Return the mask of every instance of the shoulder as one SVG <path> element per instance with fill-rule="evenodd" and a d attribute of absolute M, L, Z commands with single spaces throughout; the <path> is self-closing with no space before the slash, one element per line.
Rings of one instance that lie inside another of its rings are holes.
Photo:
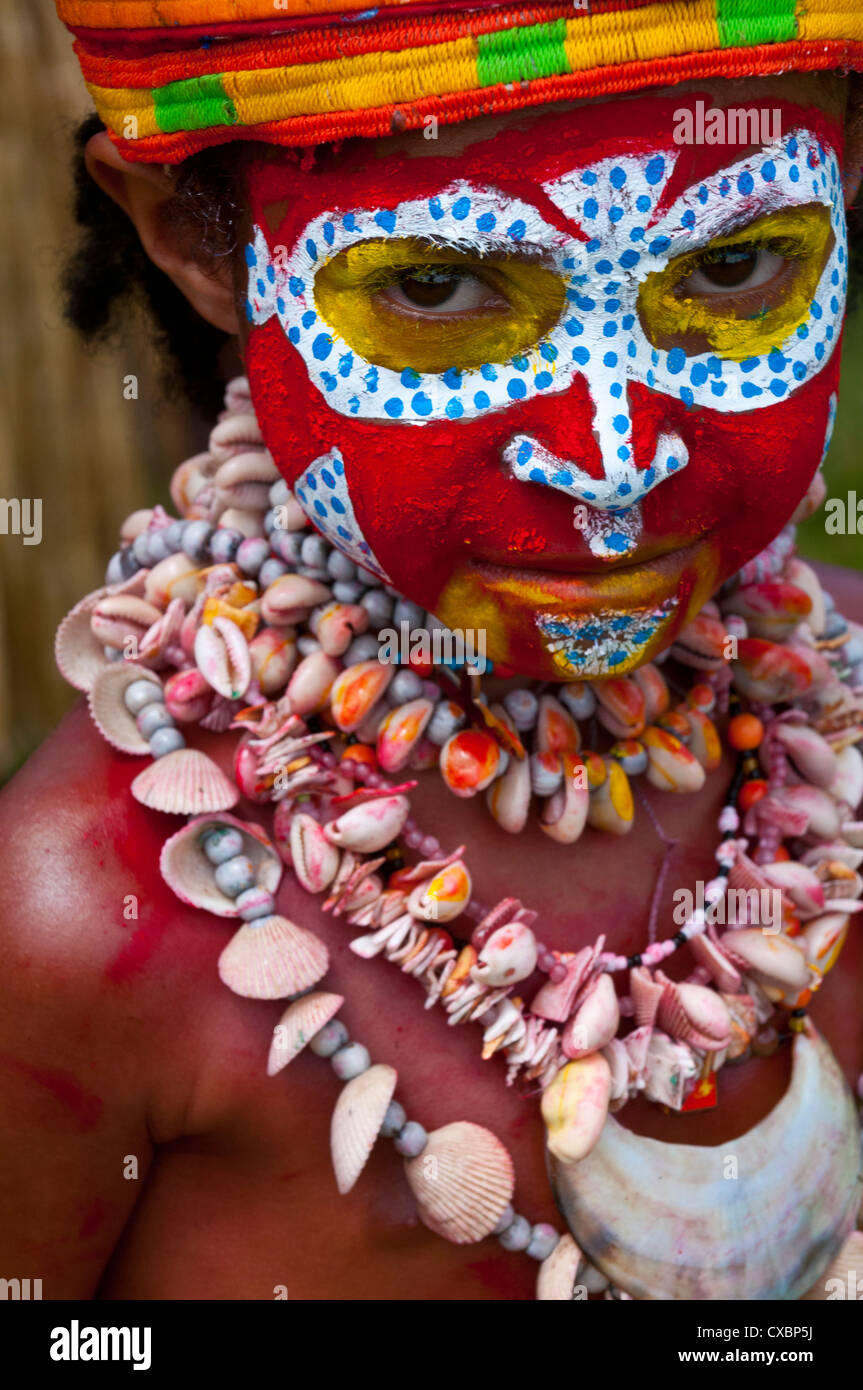
<path fill-rule="evenodd" d="M 190 1097 L 214 1063 L 213 1037 L 244 1034 L 248 1020 L 218 979 L 216 959 L 231 934 L 231 925 L 181 904 L 159 873 L 159 854 L 165 838 L 183 822 L 139 806 L 129 789 L 143 762 L 114 752 L 97 734 L 81 701 L 33 756 L 0 796 L 0 846 L 5 870 L 0 876 L 0 929 L 4 966 L 0 983 L 0 1049 L 27 1065 L 43 1067 L 49 1054 L 60 1051 L 77 1079 L 98 1074 L 109 1093 L 116 1088 L 147 1113 L 147 1125 L 157 1138 L 173 1138 L 190 1121 Z"/>

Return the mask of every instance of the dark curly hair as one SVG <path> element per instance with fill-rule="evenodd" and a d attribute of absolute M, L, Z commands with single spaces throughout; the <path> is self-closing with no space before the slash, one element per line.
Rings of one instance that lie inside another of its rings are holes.
<path fill-rule="evenodd" d="M 92 135 L 106 128 L 95 113 L 82 122 L 75 135 L 74 172 L 74 216 L 81 235 L 67 262 L 61 281 L 66 319 L 90 342 L 106 341 L 121 323 L 120 307 L 135 301 L 148 312 L 164 365 L 163 384 L 170 393 L 179 388 L 208 419 L 221 408 L 223 386 L 218 360 L 229 336 L 205 322 L 163 272 L 148 257 L 129 218 L 91 178 L 84 162 L 84 148 Z M 237 214 L 242 204 L 241 177 L 251 151 L 263 147 L 236 142 L 195 154 L 177 168 L 174 193 L 165 210 L 173 226 L 184 230 L 200 265 L 211 270 L 237 250 Z M 856 306 L 863 277 L 863 234 L 859 207 L 849 213 L 850 310 Z"/>
<path fill-rule="evenodd" d="M 170 280 L 148 257 L 128 216 L 90 177 L 83 156 L 90 137 L 106 128 L 94 113 L 79 126 L 74 135 L 74 218 L 80 235 L 62 271 L 61 284 L 65 317 L 91 344 L 107 341 L 122 323 L 121 306 L 136 304 L 146 310 L 163 363 L 163 388 L 171 394 L 179 388 L 208 419 L 221 408 L 223 389 L 218 359 L 230 336 L 204 321 Z M 173 226 L 185 229 L 201 267 L 212 270 L 236 249 L 237 190 L 246 149 L 236 144 L 221 149 L 207 150 L 186 160 L 177 170 L 174 193 L 165 212 Z"/>

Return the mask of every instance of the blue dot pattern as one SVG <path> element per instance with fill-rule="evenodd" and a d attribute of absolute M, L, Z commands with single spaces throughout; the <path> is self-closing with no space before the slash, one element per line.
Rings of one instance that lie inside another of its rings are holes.
<path fill-rule="evenodd" d="M 588 615 L 566 615 L 540 612 L 536 617 L 538 632 L 562 676 L 568 679 L 591 679 L 622 674 L 640 661 L 648 642 L 668 625 L 678 606 L 678 599 L 674 597 L 653 608 L 601 609 Z"/>
<path fill-rule="evenodd" d="M 391 582 L 364 537 L 355 516 L 349 492 L 343 457 L 339 450 L 335 448 L 328 453 L 314 460 L 297 480 L 293 490 L 304 511 L 318 530 L 340 550 L 356 563 L 371 571 L 387 583 Z"/>
<path fill-rule="evenodd" d="M 543 184 L 543 190 L 587 240 L 549 225 L 531 203 L 459 179 L 431 198 L 407 200 L 385 210 L 358 210 L 335 219 L 328 212 L 308 223 L 291 252 L 275 265 L 260 227 L 246 253 L 249 270 L 248 317 L 259 325 L 275 314 L 305 363 L 312 381 L 338 414 L 419 426 L 446 418 L 467 420 L 567 389 L 579 375 L 586 379 L 594 407 L 594 432 L 602 457 L 604 484 L 592 505 L 604 508 L 624 498 L 619 485 L 630 483 L 629 505 L 648 489 L 631 456 L 632 428 L 627 385 L 637 381 L 688 406 L 734 412 L 751 411 L 784 399 L 821 370 L 833 354 L 844 309 L 847 284 L 847 240 L 838 161 L 832 150 L 802 128 L 688 188 L 665 209 L 659 205 L 680 153 L 676 147 L 650 155 L 617 155 Z M 558 323 L 540 343 L 510 362 L 441 373 L 399 372 L 369 363 L 350 349 L 314 306 L 314 276 L 322 264 L 353 243 L 385 237 L 426 237 L 483 255 L 538 250 L 567 283 L 567 305 Z M 816 201 L 830 208 L 835 241 L 804 324 L 765 354 L 739 363 L 715 354 L 656 349 L 646 337 L 638 316 L 638 292 L 647 275 L 664 269 L 671 259 L 706 245 L 745 213 L 749 219 Z M 686 463 L 680 456 L 672 467 L 654 459 L 653 487 Z M 566 489 L 573 484 L 553 479 L 564 471 L 557 467 L 541 480 Z M 581 496 L 590 490 L 582 478 Z"/>

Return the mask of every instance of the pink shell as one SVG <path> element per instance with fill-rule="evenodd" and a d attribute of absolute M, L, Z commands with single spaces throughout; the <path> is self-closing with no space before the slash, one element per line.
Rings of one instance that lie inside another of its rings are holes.
<path fill-rule="evenodd" d="M 179 722 L 198 722 L 209 710 L 214 697 L 212 687 L 195 667 L 173 673 L 164 684 L 166 710 Z"/>
<path fill-rule="evenodd" d="M 467 1122 L 456 1122 L 431 1132 L 422 1154 L 405 1162 L 406 1175 L 417 1202 L 420 1218 L 427 1227 L 441 1237 L 459 1245 L 475 1243 L 491 1234 L 509 1203 L 514 1190 L 514 1170 L 510 1155 L 495 1135 L 483 1127 Z"/>
<path fill-rule="evenodd" d="M 223 463 L 237 454 L 245 454 L 250 451 L 264 451 L 264 441 L 255 414 L 251 409 L 243 413 L 233 413 L 219 422 L 211 432 L 208 443 L 209 454 L 216 463 Z M 277 470 L 273 481 L 279 477 Z"/>
<path fill-rule="evenodd" d="M 534 743 L 534 750 L 540 753 L 577 753 L 581 746 L 581 735 L 577 722 L 555 696 L 548 694 L 539 696 L 539 705 Z"/>
<path fill-rule="evenodd" d="M 316 651 L 303 658 L 295 669 L 287 687 L 287 696 L 292 711 L 299 715 L 305 715 L 316 712 L 324 706 L 340 670 L 340 664 L 322 651 Z"/>
<path fill-rule="evenodd" d="M 339 675 L 333 685 L 330 697 L 332 715 L 340 731 L 349 733 L 359 729 L 372 711 L 387 688 L 395 672 L 395 667 L 374 659 L 349 666 Z"/>
<path fill-rule="evenodd" d="M 377 730 L 377 744 L 376 753 L 379 766 L 384 773 L 394 773 L 406 766 L 420 741 L 432 715 L 434 706 L 431 700 L 421 697 L 392 709 L 384 718 Z M 435 761 L 438 755 L 435 748 Z"/>
<path fill-rule="evenodd" d="M 664 985 L 658 1016 L 660 1026 L 673 1037 L 703 1051 L 719 1051 L 727 1045 L 730 1037 L 730 1017 L 727 1007 L 716 992 L 704 986 L 693 984 L 672 982 L 660 971 L 656 971 L 656 980 Z"/>
<path fill-rule="evenodd" d="M 527 822 L 532 795 L 530 761 L 526 758 L 521 760 L 511 757 L 505 772 L 487 789 L 486 800 L 489 810 L 500 827 L 510 834 L 518 834 L 523 830 Z"/>
<path fill-rule="evenodd" d="M 564 1030 L 562 1041 L 562 1051 L 569 1059 L 578 1059 L 603 1048 L 615 1037 L 620 1021 L 620 1013 L 615 988 L 610 976 L 605 972 L 595 978 Z"/>
<path fill-rule="evenodd" d="M 722 622 L 711 614 L 702 612 L 682 628 L 672 646 L 672 653 L 682 664 L 701 670 L 719 670 L 724 664 L 726 631 Z"/>
<path fill-rule="evenodd" d="M 330 656 L 337 657 L 343 654 L 357 635 L 364 633 L 368 628 L 369 620 L 367 610 L 360 605 L 335 602 L 326 606 L 317 616 L 312 616 L 311 624 L 313 633 L 319 642 L 323 651 Z"/>
<path fill-rule="evenodd" d="M 194 646 L 195 661 L 200 672 L 217 693 L 228 699 L 240 699 L 245 693 L 251 679 L 251 661 L 248 644 L 239 627 L 229 619 L 222 616 L 216 616 L 211 624 L 204 624 L 197 629 Z"/>
<path fill-rule="evenodd" d="M 92 610 L 90 618 L 93 635 L 101 643 L 123 649 L 130 638 L 137 644 L 148 630 L 161 617 L 161 610 L 145 599 L 133 594 L 112 591 L 99 598 Z"/>
<path fill-rule="evenodd" d="M 375 799 L 354 807 L 324 827 L 324 834 L 332 845 L 360 853 L 373 853 L 384 848 L 399 835 L 410 812 L 410 804 L 405 796 L 391 796 Z"/>
<path fill-rule="evenodd" d="M 634 968 L 630 971 L 630 990 L 633 1003 L 635 1020 L 638 1027 L 653 1027 L 664 989 L 663 985 L 654 979 L 647 967 L 642 966 Z"/>
<path fill-rule="evenodd" d="M 88 703 L 91 717 L 102 735 L 111 746 L 124 753 L 143 755 L 149 753 L 149 743 L 138 730 L 135 716 L 126 708 L 123 697 L 127 687 L 137 681 L 146 680 L 152 683 L 156 693 L 162 688 L 159 678 L 143 666 L 126 662 L 115 662 L 106 666 L 96 675 L 88 696 Z"/>
<path fill-rule="evenodd" d="M 235 993 L 245 998 L 264 999 L 279 999 L 301 993 L 322 978 L 329 966 L 329 955 L 325 945 L 314 933 L 277 914 L 242 924 L 220 955 L 218 968 L 221 981 Z"/>
<path fill-rule="evenodd" d="M 340 862 L 340 851 L 328 840 L 320 823 L 306 813 L 298 812 L 293 815 L 289 830 L 290 861 L 301 884 L 309 892 L 314 894 L 324 891 L 335 878 Z"/>
<path fill-rule="evenodd" d="M 653 723 L 668 710 L 670 703 L 670 693 L 664 677 L 658 667 L 651 662 L 633 671 L 631 678 L 641 690 L 645 702 L 644 713 L 645 723 Z"/>
<path fill-rule="evenodd" d="M 644 691 L 636 681 L 628 677 L 618 677 L 595 682 L 593 687 L 598 703 L 597 718 L 615 737 L 623 739 L 639 737 L 646 725 L 646 699 Z"/>
<path fill-rule="evenodd" d="M 331 589 L 318 582 L 297 574 L 286 574 L 272 582 L 265 591 L 261 600 L 261 613 L 264 621 L 273 626 L 289 626 L 307 616 L 313 608 L 332 599 Z"/>
<path fill-rule="evenodd" d="M 530 1012 L 551 1022 L 565 1022 L 570 1014 L 579 991 L 582 987 L 597 956 L 604 946 L 604 937 L 592 946 L 584 947 L 569 960 L 564 962 L 567 971 L 566 978 L 556 983 L 550 980 L 540 988 L 530 1005 Z"/>
<path fill-rule="evenodd" d="M 558 843 L 571 844 L 578 840 L 586 825 L 590 802 L 590 795 L 584 775 L 584 764 L 577 754 L 562 753 L 561 758 L 563 769 L 563 783 L 560 789 L 546 800 L 541 810 L 540 827 L 547 835 Z"/>
<path fill-rule="evenodd" d="M 132 795 L 142 804 L 152 809 L 171 814 L 198 815 L 230 809 L 239 800 L 239 790 L 207 755 L 196 749 L 184 748 L 167 754 L 156 760 L 136 777 L 131 786 Z"/>
<path fill-rule="evenodd" d="M 214 868 L 201 848 L 201 838 L 205 829 L 228 825 L 240 831 L 244 841 L 243 852 L 255 866 L 257 883 L 274 895 L 282 878 L 283 867 L 269 839 L 259 826 L 239 820 L 226 812 L 206 814 L 189 821 L 164 843 L 160 856 L 160 869 L 163 879 L 181 901 L 221 917 L 238 918 L 235 900 L 222 893 L 215 883 Z"/>
<path fill-rule="evenodd" d="M 387 1064 L 375 1064 L 347 1082 L 340 1093 L 332 1114 L 330 1144 L 334 1171 L 338 1190 L 343 1195 L 352 1190 L 369 1159 L 396 1087 L 397 1071 Z"/>
<path fill-rule="evenodd" d="M 277 1074 L 297 1056 L 321 1028 L 335 1016 L 344 1001 L 341 995 L 323 992 L 316 992 L 305 995 L 289 1004 L 274 1030 L 267 1066 L 267 1074 L 271 1076 Z"/>
<path fill-rule="evenodd" d="M 696 961 L 708 971 L 713 981 L 721 992 L 732 994 L 739 992 L 742 986 L 741 975 L 722 950 L 709 938 L 703 933 L 692 938 L 689 944 Z"/>
<path fill-rule="evenodd" d="M 97 673 L 110 664 L 103 650 L 104 645 L 94 636 L 91 626 L 91 614 L 97 603 L 110 592 L 108 588 L 103 587 L 84 597 L 75 605 L 61 622 L 56 632 L 54 651 L 56 663 L 64 679 L 76 689 L 83 692 L 89 691 Z"/>

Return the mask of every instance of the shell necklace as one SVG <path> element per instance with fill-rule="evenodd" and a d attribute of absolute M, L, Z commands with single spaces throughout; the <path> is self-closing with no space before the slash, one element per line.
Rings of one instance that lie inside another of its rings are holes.
<path fill-rule="evenodd" d="M 811 569 L 795 557 L 790 526 L 680 633 L 669 655 L 697 680 L 675 707 L 658 661 L 618 678 L 513 691 L 489 706 L 476 679 L 421 662 L 397 671 L 380 660 L 373 628 L 390 621 L 431 629 L 435 622 L 316 535 L 265 449 L 243 378 L 231 383 L 207 452 L 181 464 L 171 483 L 179 521 L 157 508 L 128 518 L 102 588 L 78 602 L 58 629 L 56 651 L 60 671 L 87 696 L 95 726 L 119 753 L 153 758 L 131 785 L 135 799 L 154 810 L 191 818 L 162 847 L 161 873 L 182 902 L 243 923 L 218 959 L 221 980 L 243 997 L 289 1001 L 274 1033 L 267 1071 L 275 1075 L 307 1045 L 345 1082 L 331 1121 L 333 1163 L 340 1192 L 353 1188 L 380 1134 L 393 1138 L 425 1225 L 456 1244 L 496 1237 L 539 1262 L 537 1297 L 789 1298 L 802 1295 L 830 1262 L 863 1259 L 863 1235 L 849 1235 L 860 1200 L 859 1136 L 853 1101 L 831 1053 L 807 1019 L 806 1004 L 836 960 L 860 902 L 863 823 L 853 819 L 863 796 L 863 632 L 841 618 Z M 454 795 L 484 797 L 502 830 L 518 833 L 537 798 L 542 831 L 562 844 L 575 844 L 587 824 L 623 837 L 634 823 L 633 776 L 680 794 L 699 790 L 722 757 L 714 713 L 730 716 L 726 733 L 740 760 L 718 824 L 717 874 L 677 931 L 657 941 L 654 909 L 645 950 L 629 958 L 604 951 L 604 936 L 575 953 L 550 950 L 533 932 L 537 914 L 512 897 L 487 907 L 476 900 L 463 846 L 448 854 L 410 816 L 411 776 L 437 765 Z M 570 1234 L 515 1213 L 512 1159 L 492 1132 L 463 1120 L 429 1133 L 395 1100 L 396 1070 L 372 1059 L 336 1017 L 344 998 L 316 988 L 328 970 L 328 950 L 315 934 L 275 913 L 275 896 L 285 863 L 326 909 L 361 931 L 350 947 L 361 960 L 381 956 L 415 978 L 451 1024 L 480 1023 L 483 1058 L 505 1057 L 507 1085 L 521 1077 L 541 1090 L 553 1185 Z M 702 1108 L 721 1066 L 771 1051 L 786 1036 L 794 1042 L 793 1081 L 782 1103 L 735 1146 L 762 1184 L 718 1182 L 719 1151 L 639 1139 L 612 1117 L 636 1093 L 678 1110 Z M 179 726 L 238 732 L 233 781 L 186 740 Z M 241 796 L 275 805 L 272 835 L 229 814 Z M 658 966 L 687 942 L 697 963 L 686 981 L 672 982 Z M 548 976 L 528 1005 L 512 991 L 538 969 Z M 643 1190 L 672 1192 L 683 1208 L 647 1209 Z M 449 930 L 460 916 L 474 924 L 468 941 Z M 585 724 L 592 742 L 614 739 L 603 753 L 583 746 Z M 611 976 L 627 971 L 629 992 L 619 995 Z M 401 848 L 421 856 L 407 866 Z"/>

